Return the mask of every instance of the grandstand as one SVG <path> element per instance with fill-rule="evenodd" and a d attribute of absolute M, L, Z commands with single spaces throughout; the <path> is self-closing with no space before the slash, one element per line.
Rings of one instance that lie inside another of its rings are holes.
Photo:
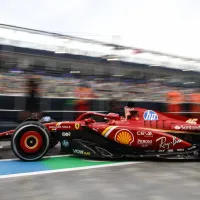
<path fill-rule="evenodd" d="M 40 76 L 44 96 L 58 96 L 75 97 L 75 89 L 83 82 L 91 87 L 95 93 L 97 98 L 110 98 L 117 97 L 123 100 L 128 100 L 133 99 L 144 100 L 149 99 L 153 101 L 165 101 L 165 92 L 175 86 L 177 86 L 186 93 L 191 92 L 192 88 L 199 87 L 199 71 L 200 61 L 190 58 L 186 58 L 138 48 L 134 47 L 129 47 L 114 43 L 106 43 L 102 41 L 97 41 L 60 34 L 1 24 L 0 25 L 0 57 L 1 75 L 0 90 L 1 94 L 11 95 L 23 95 L 25 91 L 25 82 L 27 74 L 31 72 Z"/>

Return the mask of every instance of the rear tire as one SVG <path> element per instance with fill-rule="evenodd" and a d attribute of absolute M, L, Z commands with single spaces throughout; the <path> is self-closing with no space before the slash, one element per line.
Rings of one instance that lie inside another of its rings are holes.
<path fill-rule="evenodd" d="M 41 159 L 47 152 L 50 146 L 50 142 L 51 140 L 50 135 L 48 131 L 45 126 L 38 122 L 34 121 L 27 121 L 18 126 L 13 134 L 11 138 L 11 146 L 13 151 L 16 156 L 22 160 L 27 161 L 35 161 Z"/>

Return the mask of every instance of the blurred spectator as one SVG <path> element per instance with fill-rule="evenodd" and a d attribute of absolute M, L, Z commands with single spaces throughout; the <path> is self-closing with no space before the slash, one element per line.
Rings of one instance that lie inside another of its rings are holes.
<path fill-rule="evenodd" d="M 168 105 L 168 112 L 181 112 L 182 110 L 182 102 L 184 102 L 184 96 L 177 88 L 173 88 L 175 89 L 173 90 L 168 91 L 166 96 Z"/>
<path fill-rule="evenodd" d="M 190 111 L 192 112 L 191 116 L 194 117 L 195 117 L 199 118 L 200 114 L 199 115 L 200 111 L 200 90 L 198 89 L 194 91 L 194 93 L 189 94 L 188 97 L 188 102 L 192 102 L 192 104 L 190 106 Z"/>
<path fill-rule="evenodd" d="M 86 83 L 82 82 L 81 82 L 79 86 L 75 90 L 76 97 L 77 99 L 75 105 L 75 111 L 83 112 L 85 111 L 89 111 L 90 109 L 90 103 L 89 99 L 95 98 L 95 95 L 92 89 L 93 88 L 90 88 Z M 74 117 L 77 118 L 78 118 L 80 114 L 80 113 L 77 112 L 76 116 Z"/>
<path fill-rule="evenodd" d="M 170 97 L 166 99 L 166 93 L 174 90 L 172 86 L 162 84 L 162 82 L 152 80 L 145 83 L 139 83 L 132 81 L 128 82 L 122 79 L 110 80 L 112 79 L 101 78 L 101 82 L 98 78 L 89 79 L 83 82 L 83 78 L 67 77 L 58 77 L 47 75 L 42 75 L 40 87 L 43 92 L 43 96 L 50 97 L 57 97 L 80 98 L 84 99 L 89 98 L 112 99 L 119 99 L 125 101 L 132 101 L 130 100 L 139 101 L 155 101 L 164 102 L 169 101 Z M 5 95 L 13 95 L 20 96 L 27 92 L 26 74 L 22 73 L 13 73 L 9 72 L 7 73 L 2 73 L 0 77 L 0 94 Z M 191 94 L 194 90 L 190 88 L 183 88 L 179 87 L 179 92 L 183 94 Z M 178 110 L 178 106 L 177 108 L 170 108 L 170 110 Z"/>
<path fill-rule="evenodd" d="M 20 118 L 20 120 L 24 120 L 30 117 L 37 117 L 39 119 L 41 118 L 42 114 L 40 110 L 40 103 L 41 91 L 39 87 L 39 82 L 38 78 L 34 77 L 30 77 L 28 80 L 27 87 L 27 93 L 25 107 L 25 111 L 21 113 Z"/>

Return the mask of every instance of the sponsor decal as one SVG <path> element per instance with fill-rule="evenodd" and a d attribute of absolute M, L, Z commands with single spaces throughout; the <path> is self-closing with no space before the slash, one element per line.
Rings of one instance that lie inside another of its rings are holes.
<path fill-rule="evenodd" d="M 182 152 L 185 150 L 183 149 L 178 149 L 175 151 Z"/>
<path fill-rule="evenodd" d="M 182 140 L 178 138 L 177 139 L 174 135 L 172 141 L 171 142 L 167 142 L 167 138 L 163 136 L 163 137 L 158 138 L 156 141 L 157 142 L 161 141 L 160 142 L 159 148 L 170 149 L 171 145 L 173 147 L 177 144 L 181 143 L 182 141 Z"/>
<path fill-rule="evenodd" d="M 188 119 L 186 122 L 186 123 L 193 124 L 197 124 L 198 119 Z"/>
<path fill-rule="evenodd" d="M 149 146 L 149 144 L 142 144 L 141 147 L 145 148 Z"/>
<path fill-rule="evenodd" d="M 115 138 L 114 138 L 116 142 L 117 142 L 121 144 L 127 145 L 131 145 L 134 141 L 134 137 L 132 133 L 128 130 L 126 129 L 121 129 L 123 130 L 119 130 L 115 135 Z"/>
<path fill-rule="evenodd" d="M 58 122 L 58 124 L 57 122 L 55 126 L 52 126 L 52 130 L 58 130 L 56 129 L 60 127 L 58 126 L 60 126 L 62 122 Z"/>
<path fill-rule="evenodd" d="M 177 125 L 174 127 L 174 129 L 179 130 L 180 130 L 181 127 Z"/>
<path fill-rule="evenodd" d="M 74 149 L 73 150 L 74 154 L 77 154 L 89 156 L 90 154 L 90 152 L 85 152 L 84 150 Z"/>
<path fill-rule="evenodd" d="M 78 130 L 80 128 L 80 124 L 79 123 L 75 123 L 75 128 Z"/>
<path fill-rule="evenodd" d="M 138 139 L 138 144 L 152 144 L 152 140 L 142 140 Z"/>
<path fill-rule="evenodd" d="M 67 140 L 63 140 L 62 143 L 62 144 L 64 147 L 68 147 L 69 146 L 69 142 Z"/>
<path fill-rule="evenodd" d="M 53 130 L 57 130 L 58 128 L 61 129 L 70 129 L 72 127 L 70 125 L 66 126 L 66 125 L 63 126 L 57 125 L 55 126 L 49 126 L 49 128 Z"/>
<path fill-rule="evenodd" d="M 151 110 L 148 110 L 144 112 L 143 116 L 144 120 L 150 120 L 151 121 L 158 120 L 158 116 L 156 112 Z"/>
<path fill-rule="evenodd" d="M 137 131 L 137 135 L 142 136 L 152 137 L 153 136 L 152 132 L 148 131 Z"/>
<path fill-rule="evenodd" d="M 71 128 L 71 126 L 62 126 L 59 128 L 67 129 Z"/>
<path fill-rule="evenodd" d="M 165 152 L 165 150 L 158 150 L 158 152 Z"/>
<path fill-rule="evenodd" d="M 177 129 L 177 126 L 173 127 L 177 130 L 200 130 L 200 125 L 192 125 L 194 126 L 190 125 L 183 125 L 179 126 L 181 128 Z"/>
<path fill-rule="evenodd" d="M 71 136 L 71 132 L 62 132 L 62 136 L 64 137 L 68 137 Z"/>

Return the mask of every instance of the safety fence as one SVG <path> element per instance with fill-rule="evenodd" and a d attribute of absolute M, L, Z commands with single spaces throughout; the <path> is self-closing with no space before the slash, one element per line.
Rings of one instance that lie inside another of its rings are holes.
<path fill-rule="evenodd" d="M 67 98 L 47 98 L 45 97 L 40 99 L 40 108 L 44 115 L 48 115 L 57 120 L 73 120 L 77 116 L 77 112 L 93 111 L 102 112 L 108 112 L 111 110 L 110 105 L 110 100 L 106 99 L 87 99 L 87 103 L 89 106 L 87 110 L 78 111 L 76 105 L 77 99 Z M 0 121 L 17 121 L 18 116 L 21 111 L 25 110 L 25 106 L 26 98 L 23 96 L 0 96 Z M 131 101 L 133 102 L 128 102 L 131 106 L 137 107 L 141 107 L 145 108 L 159 111 L 164 112 L 168 112 L 168 107 L 166 102 L 135 101 Z M 194 114 L 191 110 L 192 103 L 181 103 L 181 111 L 177 113 L 175 111 L 174 114 L 180 114 L 186 116 L 190 116 Z M 123 109 L 127 102 L 122 101 L 120 103 L 120 108 L 116 112 L 123 113 Z"/>

